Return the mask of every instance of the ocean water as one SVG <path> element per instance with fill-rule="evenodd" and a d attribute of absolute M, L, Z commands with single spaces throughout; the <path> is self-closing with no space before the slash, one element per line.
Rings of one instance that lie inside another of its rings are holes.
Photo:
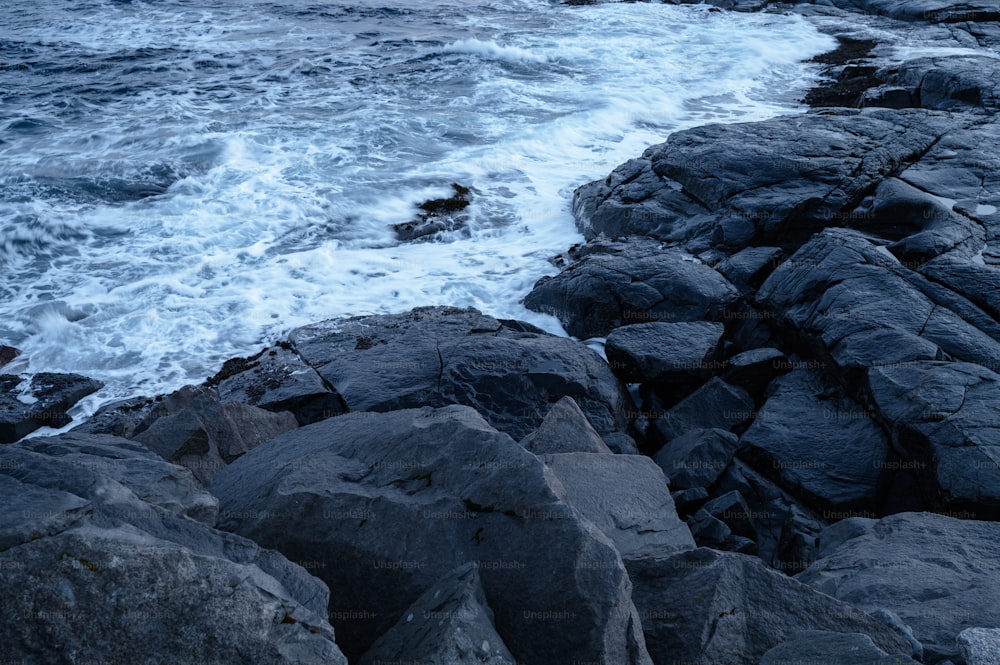
<path fill-rule="evenodd" d="M 579 240 L 569 210 L 571 192 L 676 130 L 700 124 L 760 119 L 800 109 L 796 100 L 816 78 L 817 69 L 803 61 L 836 45 L 799 16 L 721 13 L 704 7 L 637 3 L 573 6 L 540 0 L 361 0 L 43 0 L 0 9 L 0 340 L 26 352 L 7 372 L 80 372 L 108 383 L 82 410 L 116 398 L 169 391 L 207 377 L 227 358 L 253 352 L 299 325 L 335 316 L 401 311 L 424 304 L 471 305 L 496 316 L 526 319 L 559 334 L 557 321 L 525 310 L 519 302 L 539 277 L 557 271 L 547 260 Z M 398 242 L 391 225 L 415 219 L 420 201 L 450 195 L 452 182 L 472 189 L 467 226 L 424 242 Z"/>

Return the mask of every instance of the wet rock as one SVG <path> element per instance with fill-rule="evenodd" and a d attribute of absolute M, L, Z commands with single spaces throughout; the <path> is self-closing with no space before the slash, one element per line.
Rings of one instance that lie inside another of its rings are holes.
<path fill-rule="evenodd" d="M 0 443 L 11 443 L 44 426 L 59 428 L 68 424 L 73 420 L 67 411 L 80 400 L 101 388 L 103 384 L 95 380 L 74 374 L 37 373 L 26 381 L 15 375 L 0 375 Z"/>
<path fill-rule="evenodd" d="M 749 350 L 736 355 L 725 361 L 720 377 L 728 383 L 745 389 L 753 396 L 760 396 L 766 387 L 777 377 L 787 372 L 792 368 L 792 364 L 784 353 L 778 349 L 769 347 L 763 347 Z"/>
<path fill-rule="evenodd" d="M 521 441 L 521 445 L 537 455 L 553 453 L 569 453 L 573 452 L 590 453 L 613 453 L 602 438 L 593 428 L 574 400 L 567 395 L 554 404 L 537 430 L 530 434 Z"/>
<path fill-rule="evenodd" d="M 847 633 L 824 631 L 802 631 L 765 653 L 760 661 L 760 665 L 789 665 L 805 663 L 812 665 L 854 665 L 862 662 L 868 665 L 919 665 L 916 661 L 900 653 L 890 655 L 876 646 L 870 636 L 859 633 Z"/>
<path fill-rule="evenodd" d="M 910 0 L 834 0 L 834 5 L 848 9 L 858 10 L 871 14 L 878 14 L 906 21 L 942 23 L 1000 21 L 1000 9 L 989 0 L 939 0 L 914 2 Z"/>
<path fill-rule="evenodd" d="M 561 498 L 560 483 L 540 459 L 491 426 L 469 407 L 455 405 L 380 413 L 355 412 L 293 430 L 247 453 L 218 475 L 211 491 L 219 497 L 223 526 L 296 559 L 318 562 L 314 572 L 331 587 L 331 614 L 341 647 L 350 658 L 357 658 L 404 616 L 406 609 L 449 571 L 464 563 L 478 560 L 484 593 L 494 613 L 496 630 L 519 661 L 562 663 L 596 658 L 628 663 L 647 663 L 637 616 L 629 599 L 631 587 L 617 552 L 609 539 Z M 593 457 L 620 459 L 606 454 Z"/>
<path fill-rule="evenodd" d="M 717 272 L 677 250 L 663 249 L 656 242 L 636 241 L 609 247 L 604 252 L 599 244 L 588 254 L 556 276 L 541 279 L 525 299 L 525 307 L 556 316 L 570 334 L 582 339 L 606 335 L 612 330 L 627 324 L 657 322 L 723 321 L 739 299 L 736 289 Z"/>
<path fill-rule="evenodd" d="M 997 566 L 1000 525 L 927 513 L 902 513 L 879 520 L 856 518 L 845 520 L 826 528 L 821 537 L 821 557 L 796 578 L 867 613 L 886 607 L 912 627 L 914 635 L 923 645 L 928 663 L 948 658 L 958 661 L 960 650 L 956 638 L 964 629 L 985 625 L 1000 625 L 995 599 L 1000 590 Z"/>
<path fill-rule="evenodd" d="M 734 430 L 750 422 L 754 416 L 754 401 L 746 391 L 714 377 L 694 392 L 671 408 L 654 423 L 655 430 L 662 442 L 667 443 L 693 430 L 712 429 Z"/>
<path fill-rule="evenodd" d="M 467 563 L 449 573 L 417 599 L 404 613 L 402 618 L 386 633 L 380 637 L 359 661 L 359 665 L 378 665 L 382 663 L 413 662 L 422 663 L 446 663 L 450 665 L 514 665 L 515 660 L 495 630 L 492 611 L 487 603 L 475 563 Z"/>
<path fill-rule="evenodd" d="M 860 611 L 767 568 L 755 557 L 700 548 L 692 551 L 667 554 L 651 551 L 626 558 L 626 564 L 634 585 L 633 598 L 642 618 L 647 646 L 654 663 L 665 665 L 674 662 L 707 664 L 757 665 L 765 652 L 803 630 L 819 630 L 862 633 L 871 637 L 875 644 L 889 653 L 909 652 L 909 645 L 889 629 Z"/>
<path fill-rule="evenodd" d="M 738 437 L 733 433 L 720 429 L 699 429 L 690 431 L 670 441 L 655 455 L 654 460 L 663 470 L 669 480 L 670 486 L 675 489 L 707 488 L 712 486 L 730 463 L 738 447 Z"/>
<path fill-rule="evenodd" d="M 21 355 L 21 352 L 17 349 L 13 347 L 4 345 L 0 345 L 0 368 L 8 364 L 17 357 Z"/>
<path fill-rule="evenodd" d="M 907 91 L 916 106 L 926 108 L 948 110 L 966 110 L 970 108 L 996 111 L 1000 102 L 1000 78 L 993 58 L 975 55 L 954 55 L 947 57 L 919 58 L 907 61 L 897 66 L 888 68 L 881 74 L 888 85 L 898 87 Z"/>
<path fill-rule="evenodd" d="M 640 455 L 601 455 L 590 453 L 562 453 L 542 456 L 543 460 L 562 485 L 564 499 L 590 521 L 604 532 L 623 556 L 646 547 L 656 547 L 662 550 L 694 548 L 694 541 L 686 526 L 678 517 L 662 471 L 647 457 Z"/>
<path fill-rule="evenodd" d="M 542 422 L 552 404 L 565 396 L 571 396 L 599 434 L 628 430 L 627 412 L 631 410 L 631 398 L 600 356 L 582 344 L 566 338 L 514 329 L 473 309 L 432 307 L 416 309 L 405 314 L 358 317 L 318 323 L 292 331 L 290 339 L 299 355 L 339 392 L 351 411 L 385 411 L 412 407 L 463 404 L 475 408 L 497 428 L 519 439 L 533 432 Z"/>
<path fill-rule="evenodd" d="M 759 287 L 770 273 L 780 262 L 783 252 L 779 247 L 747 247 L 727 258 L 715 268 L 744 293 Z"/>
<path fill-rule="evenodd" d="M 228 361 L 220 373 L 206 382 L 210 386 L 215 386 L 222 402 L 238 402 L 275 412 L 288 411 L 294 414 L 300 426 L 345 413 L 347 409 L 340 396 L 324 384 L 323 380 L 313 368 L 307 365 L 290 349 L 278 345 L 245 359 L 235 359 Z"/>
<path fill-rule="evenodd" d="M 890 452 L 888 441 L 869 413 L 823 380 L 819 374 L 811 370 L 795 370 L 773 382 L 768 391 L 768 397 L 752 425 L 741 438 L 740 456 L 794 495 L 821 509 L 836 510 L 877 510 L 876 499 L 880 479 Z"/>
<path fill-rule="evenodd" d="M 290 412 L 275 413 L 237 402 L 223 403 L 215 392 L 209 388 L 188 386 L 159 401 L 133 432 L 131 438 L 141 443 L 165 459 L 189 468 L 202 483 L 209 485 L 216 474 L 228 464 L 249 450 L 282 433 L 299 426 L 295 418 Z"/>
<path fill-rule="evenodd" d="M 454 193 L 451 197 L 427 200 L 416 207 L 421 211 L 415 219 L 409 222 L 393 225 L 393 229 L 400 241 L 407 242 L 417 240 L 426 240 L 442 232 L 449 232 L 462 229 L 467 223 L 467 215 L 462 212 L 470 205 L 472 192 L 469 188 L 454 182 L 451 186 Z"/>
<path fill-rule="evenodd" d="M 328 592 L 323 584 L 282 557 L 240 537 L 215 530 L 187 515 L 211 522 L 217 504 L 183 468 L 166 463 L 137 444 L 117 437 L 72 434 L 38 438 L 0 448 L 0 498 L 5 506 L 21 507 L 0 515 L 0 573 L 8 616 L 21 618 L 0 622 L 5 657 L 27 662 L 71 662 L 84 655 L 102 662 L 137 662 L 155 654 L 158 662 L 171 665 L 199 662 L 292 663 L 347 663 L 334 641 L 334 633 L 324 614 Z"/>
<path fill-rule="evenodd" d="M 632 383 L 649 383 L 670 391 L 685 391 L 693 389 L 708 379 L 721 364 L 719 359 L 724 331 L 724 324 L 708 322 L 690 322 L 668 323 L 655 322 L 630 325 L 617 328 L 608 335 L 605 350 L 610 364 L 624 381 Z"/>

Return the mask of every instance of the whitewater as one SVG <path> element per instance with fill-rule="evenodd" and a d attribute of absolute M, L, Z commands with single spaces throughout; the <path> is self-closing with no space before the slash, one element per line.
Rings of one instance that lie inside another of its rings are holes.
<path fill-rule="evenodd" d="M 540 0 L 357 2 L 290 0 L 168 0 L 145 2 L 44 0 L 0 10 L 0 341 L 25 352 L 5 373 L 76 372 L 102 380 L 107 386 L 77 408 L 88 413 L 109 400 L 161 393 L 204 380 L 229 357 L 251 354 L 295 327 L 331 317 L 404 311 L 422 305 L 472 306 L 497 317 L 523 319 L 562 335 L 556 320 L 525 310 L 520 301 L 538 278 L 557 271 L 549 258 L 581 240 L 569 211 L 572 191 L 679 129 L 707 123 L 757 120 L 802 109 L 798 99 L 816 79 L 818 68 L 803 61 L 836 45 L 801 17 L 777 14 L 736 14 L 703 7 L 637 3 L 574 6 Z M 453 182 L 472 189 L 467 227 L 426 242 L 399 242 L 391 226 L 415 219 L 419 202 L 451 195 Z"/>

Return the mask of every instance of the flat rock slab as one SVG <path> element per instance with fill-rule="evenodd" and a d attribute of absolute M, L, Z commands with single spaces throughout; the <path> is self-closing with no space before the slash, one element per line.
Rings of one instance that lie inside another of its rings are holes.
<path fill-rule="evenodd" d="M 811 665 L 857 665 L 861 663 L 868 665 L 919 665 L 916 661 L 903 654 L 889 654 L 877 647 L 869 636 L 858 633 L 840 633 L 825 631 L 803 631 L 765 653 L 759 665 L 800 665 L 804 663 Z"/>
<path fill-rule="evenodd" d="M 67 411 L 82 398 L 100 389 L 103 384 L 95 380 L 75 374 L 38 373 L 32 376 L 26 385 L 20 376 L 0 375 L 0 444 L 14 442 L 43 426 L 60 427 L 69 424 L 72 420 Z"/>
<path fill-rule="evenodd" d="M 525 306 L 532 310 L 555 315 L 570 334 L 583 339 L 606 335 L 615 328 L 630 324 L 655 322 L 724 321 L 740 299 L 739 293 L 721 274 L 679 250 L 662 248 L 660 244 L 645 239 L 623 244 L 595 243 L 581 259 L 555 276 L 542 278 L 524 300 Z"/>
<path fill-rule="evenodd" d="M 946 658 L 958 661 L 959 645 L 956 638 L 965 628 L 1000 625 L 1000 608 L 995 601 L 1000 595 L 1000 524 L 955 518 L 927 513 L 902 513 L 879 520 L 852 518 L 828 527 L 821 535 L 820 558 L 796 578 L 818 590 L 868 612 L 887 607 L 913 628 L 914 636 L 923 644 L 927 660 L 934 662 Z"/>
<path fill-rule="evenodd" d="M 695 387 L 709 377 L 721 366 L 720 355 L 722 338 L 725 330 L 723 323 L 698 321 L 671 323 L 658 322 L 629 325 L 615 329 L 608 335 L 605 349 L 610 365 L 624 381 L 633 383 L 648 382 L 668 387 Z"/>
<path fill-rule="evenodd" d="M 296 329 L 289 337 L 299 355 L 339 392 L 351 411 L 384 411 L 425 406 L 440 407 L 455 403 L 474 407 L 494 426 L 519 440 L 538 428 L 552 404 L 565 396 L 572 397 L 596 430 L 602 434 L 627 430 L 626 412 L 632 400 L 598 353 L 571 339 L 526 330 L 515 324 L 508 325 L 472 309 L 420 308 L 404 314 L 361 317 L 328 321 Z"/>
<path fill-rule="evenodd" d="M 454 405 L 438 409 L 424 408 L 381 413 L 357 412 L 322 421 L 282 435 L 242 456 L 219 475 L 211 489 L 220 499 L 221 525 L 296 559 L 316 562 L 314 572 L 331 587 L 331 614 L 341 648 L 354 660 L 403 617 L 407 608 L 447 573 L 463 563 L 477 562 L 487 600 L 494 613 L 497 632 L 520 662 L 559 663 L 596 659 L 627 663 L 648 663 L 623 564 L 612 542 L 560 496 L 561 486 L 542 461 L 466 406 Z"/>
<path fill-rule="evenodd" d="M 818 371 L 796 370 L 776 380 L 769 389 L 767 400 L 742 438 L 740 455 L 787 490 L 822 510 L 877 510 L 876 497 L 880 479 L 890 452 L 889 442 L 869 413 L 824 382 Z"/>
<path fill-rule="evenodd" d="M 651 552 L 625 559 L 634 587 L 633 598 L 642 618 L 647 646 L 654 663 L 660 665 L 681 662 L 696 665 L 757 665 L 765 652 L 803 630 L 861 633 L 870 636 L 877 646 L 890 653 L 909 653 L 909 645 L 888 628 L 862 612 L 765 567 L 757 557 L 701 548 L 674 554 Z"/>
<path fill-rule="evenodd" d="M 144 662 L 153 653 L 163 665 L 216 662 L 347 665 L 325 615 L 329 590 L 299 566 L 243 538 L 211 528 L 217 506 L 215 499 L 199 488 L 188 470 L 169 464 L 133 442 L 111 436 L 70 434 L 0 446 L 0 502 L 11 508 L 0 515 L 0 582 L 5 590 L 4 608 L 13 619 L 0 622 L 4 656 L 22 662 L 75 662 L 83 655 L 95 662 Z"/>

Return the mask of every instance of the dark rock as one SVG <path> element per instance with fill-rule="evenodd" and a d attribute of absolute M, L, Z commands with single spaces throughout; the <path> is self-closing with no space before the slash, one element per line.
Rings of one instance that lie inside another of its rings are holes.
<path fill-rule="evenodd" d="M 661 248 L 658 243 L 642 240 L 588 254 L 556 276 L 541 279 L 524 300 L 525 307 L 556 316 L 570 334 L 582 339 L 606 335 L 613 329 L 632 323 L 703 321 L 723 321 L 739 299 L 739 293 L 720 274 L 678 250 Z"/>
<path fill-rule="evenodd" d="M 228 464 L 249 450 L 282 433 L 298 426 L 295 417 L 288 412 L 275 413 L 237 402 L 223 403 L 211 388 L 188 386 L 158 402 L 135 430 L 131 437 L 167 460 L 189 468 L 202 483 L 209 485 L 216 474 Z"/>
<path fill-rule="evenodd" d="M 1000 78 L 994 58 L 974 55 L 954 55 L 946 57 L 918 58 L 887 69 L 881 73 L 888 85 L 905 89 L 916 106 L 933 109 L 950 110 L 966 110 L 970 107 L 992 111 L 996 111 L 1000 105 Z"/>
<path fill-rule="evenodd" d="M 858 518 L 845 520 L 827 528 L 821 536 L 821 557 L 796 578 L 821 591 L 868 613 L 886 607 L 912 627 L 914 635 L 923 645 L 928 663 L 948 658 L 958 661 L 959 647 L 955 638 L 964 628 L 1000 625 L 1000 610 L 995 601 L 1000 591 L 996 565 L 1000 540 L 1000 525 L 925 513 L 901 513 L 877 521 Z"/>
<path fill-rule="evenodd" d="M 291 411 L 301 426 L 347 412 L 345 404 L 339 395 L 326 386 L 317 372 L 301 360 L 293 351 L 279 345 L 246 359 L 235 359 L 237 365 L 208 380 L 207 384 L 216 386 L 222 402 L 240 402 L 274 412 Z"/>
<path fill-rule="evenodd" d="M 807 92 L 804 102 L 813 108 L 830 107 L 840 107 L 857 108 L 867 90 L 882 83 L 883 79 L 873 76 L 878 68 L 869 64 L 872 50 L 877 46 L 876 42 L 868 39 L 858 39 L 843 35 L 837 35 L 838 45 L 836 49 L 812 58 L 810 61 L 827 65 L 823 73 L 827 79 Z"/>
<path fill-rule="evenodd" d="M 640 454 L 636 441 L 633 437 L 623 432 L 613 432 L 601 437 L 611 451 L 616 454 L 626 454 L 631 455 Z"/>
<path fill-rule="evenodd" d="M 693 430 L 716 428 L 726 430 L 736 429 L 751 421 L 754 416 L 754 401 L 746 391 L 714 377 L 697 390 L 670 409 L 654 423 L 655 429 L 662 442 L 667 443 Z"/>
<path fill-rule="evenodd" d="M 5 590 L 4 607 L 9 616 L 0 626 L 4 657 L 21 662 L 80 662 L 81 656 L 99 662 L 141 662 L 152 656 L 163 665 L 184 665 L 195 662 L 288 663 L 348 663 L 334 643 L 334 633 L 325 616 L 328 589 L 301 568 L 241 537 L 217 531 L 184 515 L 213 517 L 217 502 L 203 491 L 185 469 L 167 463 L 137 444 L 117 437 L 72 434 L 34 439 L 0 448 L 0 501 L 8 508 L 0 517 L 0 582 Z"/>
<path fill-rule="evenodd" d="M 689 530 L 678 517 L 662 471 L 647 457 L 640 455 L 603 455 L 591 453 L 562 453 L 542 456 L 544 461 L 562 485 L 564 500 L 605 533 L 623 556 L 646 547 L 655 547 L 661 550 L 690 549 L 695 546 Z"/>
<path fill-rule="evenodd" d="M 572 397 L 599 434 L 628 430 L 626 413 L 631 410 L 631 398 L 598 353 L 573 340 L 546 334 L 515 331 L 473 309 L 419 308 L 405 314 L 359 317 L 324 322 L 293 330 L 290 339 L 303 360 L 316 369 L 327 383 L 336 388 L 351 411 L 384 411 L 428 405 L 438 407 L 457 403 L 473 407 L 497 428 L 520 440 L 541 425 L 550 405 L 566 395 Z"/>
<path fill-rule="evenodd" d="M 868 374 L 868 386 L 874 406 L 893 434 L 892 445 L 904 456 L 901 465 L 917 474 L 927 508 L 968 513 L 971 518 L 1000 519 L 1000 396 L 997 392 L 1000 375 L 980 366 L 956 362 L 917 362 L 894 366 L 872 367 Z"/>
<path fill-rule="evenodd" d="M 139 397 L 111 402 L 98 409 L 94 414 L 83 423 L 71 430 L 76 433 L 99 434 L 108 434 L 123 438 L 130 438 L 150 413 L 162 400 L 163 395 L 156 398 Z"/>
<path fill-rule="evenodd" d="M 858 10 L 870 14 L 878 14 L 905 21 L 945 23 L 986 22 L 1000 20 L 1000 9 L 990 0 L 926 0 L 915 2 L 911 0 L 834 0 L 834 5 L 847 9 Z"/>
<path fill-rule="evenodd" d="M 819 508 L 829 510 L 876 510 L 876 497 L 880 479 L 890 452 L 886 437 L 867 412 L 824 381 L 817 372 L 810 370 L 795 370 L 771 383 L 767 400 L 751 426 L 741 438 L 740 456 L 794 495 Z"/>
<path fill-rule="evenodd" d="M 725 523 L 702 508 L 687 520 L 687 525 L 696 543 L 701 547 L 710 547 L 714 549 L 730 549 L 726 546 L 731 544 L 733 536 L 731 530 Z"/>
<path fill-rule="evenodd" d="M 1000 320 L 1000 268 L 993 266 L 976 264 L 947 253 L 920 266 L 919 272 L 931 280 L 942 285 L 966 298 L 994 319 Z"/>
<path fill-rule="evenodd" d="M 760 661 L 760 665 L 798 665 L 806 662 L 812 665 L 857 665 L 861 663 L 868 665 L 919 665 L 916 661 L 900 653 L 892 655 L 877 647 L 869 636 L 861 633 L 847 633 L 824 631 L 802 631 L 765 653 Z"/>
<path fill-rule="evenodd" d="M 756 538 L 756 530 L 751 518 L 752 512 L 744 498 L 739 491 L 734 490 L 716 497 L 704 504 L 703 509 L 711 515 L 724 522 L 733 533 L 740 536 L 752 538 Z"/>
<path fill-rule="evenodd" d="M 958 642 L 962 657 L 967 665 L 1000 665 L 1000 629 L 994 628 L 969 628 L 962 631 L 958 636 Z"/>
<path fill-rule="evenodd" d="M 612 453 L 610 449 L 590 424 L 586 417 L 572 398 L 567 396 L 562 398 L 554 404 L 538 428 L 521 441 L 521 445 L 537 455 L 552 453 L 569 453 L 573 452 L 590 453 Z"/>
<path fill-rule="evenodd" d="M 359 661 L 359 665 L 378 665 L 384 663 L 437 663 L 453 665 L 513 665 L 516 661 L 496 631 L 493 622 L 493 613 L 486 600 L 475 563 L 467 563 L 448 574 L 428 590 L 404 612 L 403 616 L 388 632 L 381 636 Z"/>
<path fill-rule="evenodd" d="M 608 334 L 605 349 L 609 363 L 623 381 L 633 383 L 650 383 L 670 391 L 687 392 L 707 380 L 721 365 L 719 358 L 724 330 L 723 323 L 693 322 L 663 323 L 659 322 L 635 324 L 617 328 Z"/>
<path fill-rule="evenodd" d="M 11 375 L 0 375 L 0 443 L 11 443 L 44 426 L 59 428 L 73 421 L 67 411 L 81 399 L 101 388 L 103 384 L 95 380 L 75 374 L 38 373 L 31 377 L 25 390 L 21 377 Z"/>
<path fill-rule="evenodd" d="M 880 608 L 870 613 L 872 617 L 880 621 L 890 628 L 909 643 L 911 647 L 910 656 L 914 659 L 920 661 L 924 659 L 923 646 L 914 636 L 912 628 L 905 623 L 898 615 L 891 611 L 884 608 Z"/>
<path fill-rule="evenodd" d="M 21 355 L 20 350 L 10 346 L 0 345 L 0 368 L 8 364 L 17 357 Z"/>
<path fill-rule="evenodd" d="M 407 608 L 449 571 L 465 562 L 477 561 L 486 597 L 494 613 L 497 632 L 520 662 L 566 663 L 597 658 L 626 663 L 648 663 L 636 613 L 630 602 L 630 583 L 616 550 L 606 536 L 563 501 L 555 475 L 536 457 L 507 436 L 494 430 L 471 408 L 455 405 L 436 410 L 428 408 L 382 413 L 351 413 L 293 430 L 247 453 L 218 475 L 212 489 L 221 500 L 222 525 L 295 558 L 317 562 L 315 573 L 331 587 L 331 614 L 341 648 L 355 660 L 400 619 Z M 624 459 L 607 454 L 593 457 Z"/>
<path fill-rule="evenodd" d="M 709 125 L 674 133 L 665 143 L 649 148 L 642 159 L 604 183 L 579 189 L 574 204 L 579 223 L 588 237 L 604 232 L 609 235 L 638 234 L 687 243 L 689 249 L 704 246 L 703 236 L 715 234 L 709 245 L 734 252 L 751 244 L 769 244 L 793 248 L 824 227 L 841 223 L 882 179 L 895 175 L 917 160 L 947 132 L 955 128 L 953 120 L 939 113 L 920 110 L 869 109 L 861 111 L 843 110 L 750 123 Z M 638 180 L 644 183 L 641 204 L 626 189 Z M 746 229 L 728 238 L 723 231 L 737 219 Z"/>
<path fill-rule="evenodd" d="M 415 219 L 409 222 L 393 225 L 393 229 L 399 240 L 404 242 L 427 239 L 442 232 L 449 232 L 463 229 L 467 223 L 467 215 L 462 212 L 471 204 L 471 189 L 456 183 L 451 184 L 454 193 L 451 197 L 427 200 L 417 206 L 421 211 Z"/>
<path fill-rule="evenodd" d="M 713 485 L 730 463 L 738 447 L 738 437 L 733 433 L 720 429 L 699 429 L 690 431 L 670 441 L 655 455 L 654 460 L 664 471 L 672 488 L 677 489 L 708 488 Z"/>
<path fill-rule="evenodd" d="M 688 515 L 696 511 L 707 499 L 709 495 L 707 489 L 700 487 L 693 487 L 693 488 L 671 492 L 671 495 L 674 500 L 677 511 L 680 515 Z"/>
<path fill-rule="evenodd" d="M 726 360 L 720 377 L 728 383 L 746 389 L 752 396 L 759 396 L 774 379 L 790 370 L 793 366 L 785 354 L 778 349 L 765 347 L 750 350 L 736 355 Z"/>
<path fill-rule="evenodd" d="M 780 262 L 783 252 L 780 248 L 772 247 L 748 247 L 728 257 L 715 268 L 744 293 L 759 287 L 771 272 Z"/>
<path fill-rule="evenodd" d="M 846 604 L 833 599 L 766 567 L 755 557 L 700 548 L 692 551 L 669 554 L 649 552 L 625 559 L 634 586 L 633 598 L 642 618 L 647 646 L 654 663 L 661 665 L 679 662 L 697 664 L 757 665 L 764 653 L 803 629 L 862 633 L 871 637 L 876 645 L 890 653 L 907 652 L 910 646 L 884 625 Z"/>

